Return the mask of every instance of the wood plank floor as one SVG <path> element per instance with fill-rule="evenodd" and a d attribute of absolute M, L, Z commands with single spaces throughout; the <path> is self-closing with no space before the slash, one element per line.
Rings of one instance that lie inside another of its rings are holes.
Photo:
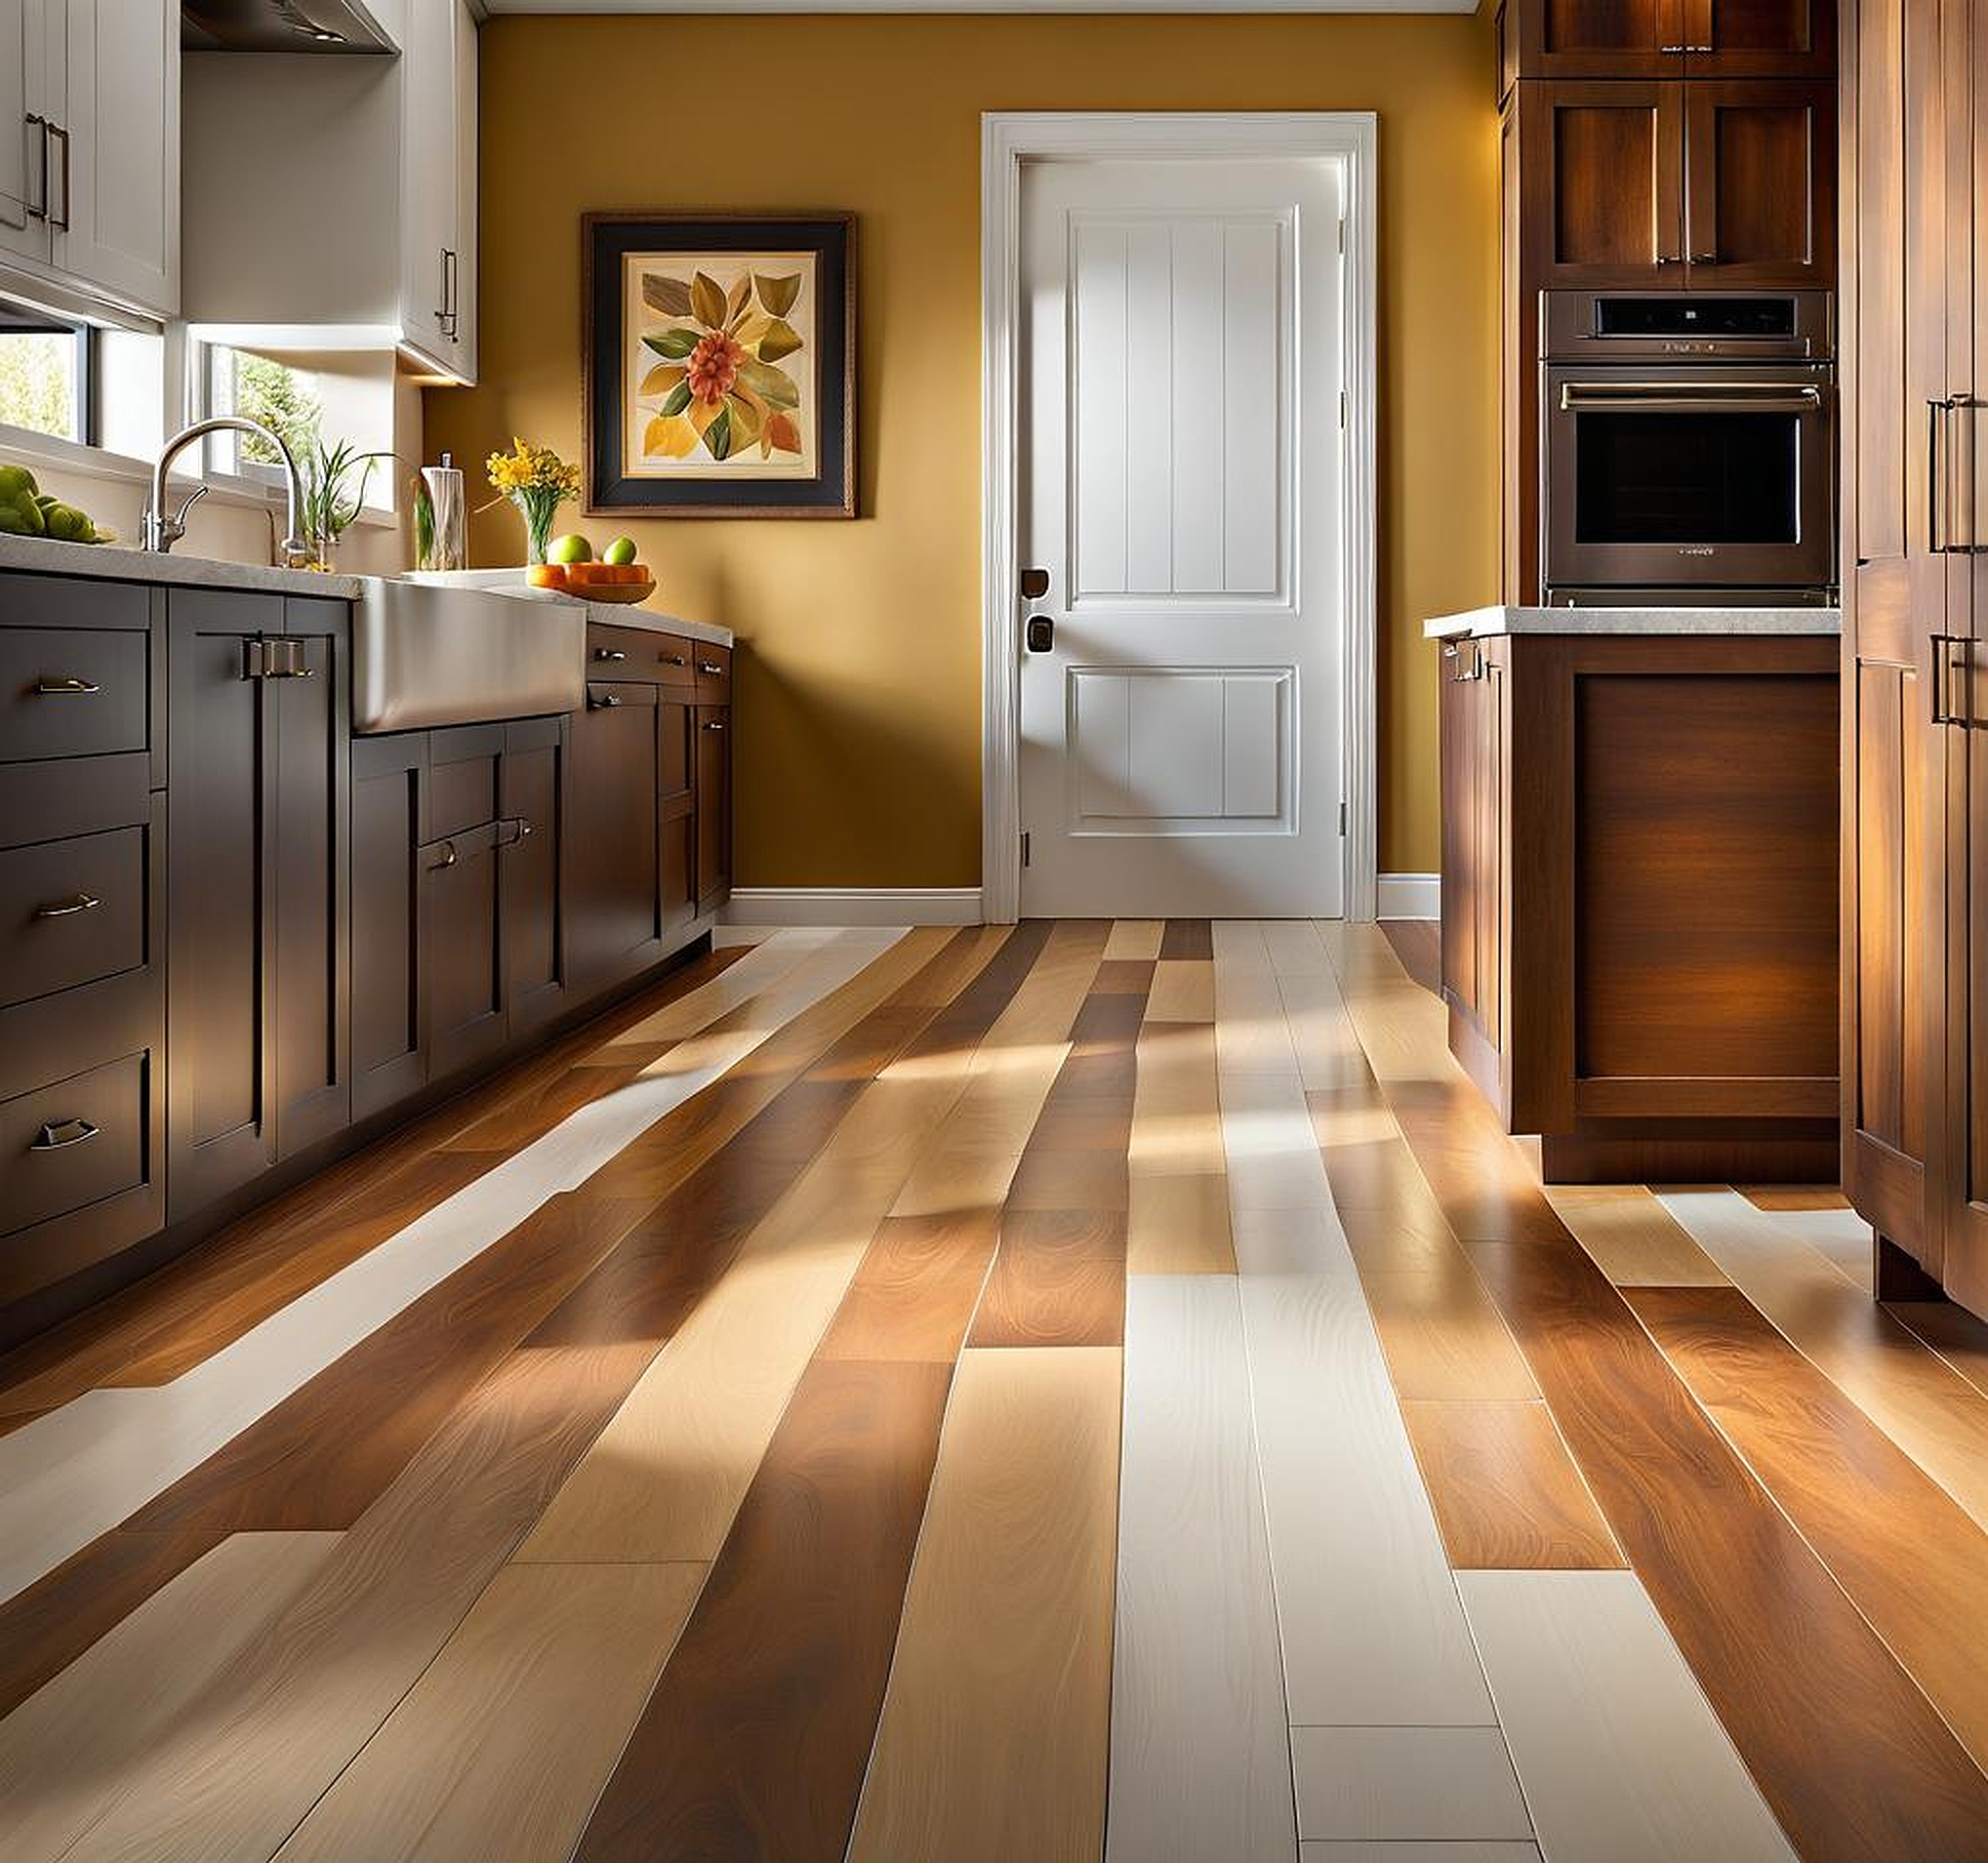
<path fill-rule="evenodd" d="M 1157 919 L 785 934 L 694 960 L 670 980 L 243 1221 L 176 1267 L 0 1362 L 0 1856 L 157 1863 L 624 1859 L 1008 1863 L 1640 1863 L 1657 1858 L 1988 1863 L 1988 1327 L 1949 1308 L 1870 1301 L 1867 1240 L 1834 1190 L 1546 1190 L 1446 1055 L 1433 927 Z"/>

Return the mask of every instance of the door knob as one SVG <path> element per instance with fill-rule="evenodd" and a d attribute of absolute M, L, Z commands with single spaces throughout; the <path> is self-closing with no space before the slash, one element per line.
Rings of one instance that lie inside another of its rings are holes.
<path fill-rule="evenodd" d="M 1034 615 L 1028 619 L 1025 635 L 1027 650 L 1034 655 L 1051 652 L 1054 646 L 1054 623 L 1050 617 L 1043 615 Z"/>

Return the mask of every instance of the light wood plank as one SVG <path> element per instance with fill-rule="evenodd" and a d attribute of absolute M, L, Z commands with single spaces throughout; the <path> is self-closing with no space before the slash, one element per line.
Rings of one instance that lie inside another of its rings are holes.
<path fill-rule="evenodd" d="M 1209 960 L 1162 958 L 1156 962 L 1146 1012 L 1147 1022 L 1187 1023 L 1209 1023 L 1214 1020 L 1215 1006 L 1213 965 Z"/>
<path fill-rule="evenodd" d="M 1988 1398 L 1805 1241 L 1732 1191 L 1662 1193 L 1665 1204 L 1750 1301 L 1963 1506 L 1978 1523 L 1988 1525 Z"/>
<path fill-rule="evenodd" d="M 0 1724 L 0 1852 L 16 1863 L 58 1858 L 101 1809 L 111 1787 L 171 1730 L 204 1687 L 249 1638 L 292 1601 L 315 1575 L 343 1536 L 330 1532 L 234 1534 L 157 1592 Z"/>
<path fill-rule="evenodd" d="M 1503 1737 L 1496 1727 L 1295 1727 L 1293 1755 L 1301 1835 L 1309 1840 L 1425 1841 L 1524 1840 L 1533 1830 Z"/>
<path fill-rule="evenodd" d="M 1540 1851 L 1532 1842 L 1370 1841 L 1309 1841 L 1299 1844 L 1299 1863 L 1539 1863 Z"/>
<path fill-rule="evenodd" d="M 1164 920 L 1120 919 L 1114 921 L 1103 955 L 1106 961 L 1138 960 L 1155 960 L 1158 958 L 1164 932 Z"/>
<path fill-rule="evenodd" d="M 1615 1187 L 1546 1186 L 1545 1193 L 1557 1215 L 1613 1284 L 1620 1286 L 1654 1285 L 1727 1285 L 1727 1277 L 1645 1187 Z"/>
<path fill-rule="evenodd" d="M 1223 1857 L 1227 1863 L 1289 1863 L 1296 1838 L 1275 1602 L 1254 1443 L 1237 1285 L 1224 1276 L 1143 1276 L 1128 1282 L 1117 1592 L 1113 1671 L 1107 1858 L 1138 1863 Z"/>
<path fill-rule="evenodd" d="M 502 1569 L 409 1694 L 278 1853 L 279 1863 L 344 1863 L 352 1858 L 401 1859 L 406 1863 L 538 1863 L 567 1855 L 698 1596 L 707 1568 L 700 1564 L 512 1566 Z"/>
<path fill-rule="evenodd" d="M 1610 1858 L 1610 1863 L 1676 1863 L 1679 1858 L 1717 1858 L 1722 1863 L 1786 1863 L 1794 1854 L 1636 1577 L 1628 1572 L 1472 1572 L 1458 1581 L 1544 1851 L 1548 1856 Z"/>
<path fill-rule="evenodd" d="M 1219 1172 L 1180 1177 L 1134 1175 L 1130 1181 L 1126 1270 L 1132 1274 L 1236 1274 L 1237 1264 L 1232 1238 L 1227 1181 Z"/>
<path fill-rule="evenodd" d="M 1120 1354 L 1105 1347 L 964 1352 L 956 1370 L 879 1731 L 849 1851 L 853 1863 L 894 1863 L 913 1856 L 1004 1863 L 1010 1858 L 1094 1860 L 1103 1848 L 1117 1488 Z"/>
<path fill-rule="evenodd" d="M 918 1160 L 889 1213 L 898 1218 L 961 1216 L 1001 1206 L 1020 1161 L 1020 1151 L 1009 1154 L 950 1147 L 929 1149 Z"/>
<path fill-rule="evenodd" d="M 1478 1276 L 1458 1248 L 1450 1261 L 1436 1269 L 1364 1271 L 1362 1278 L 1397 1391 L 1404 1400 L 1522 1399 L 1538 1397 L 1538 1386 Z"/>
<path fill-rule="evenodd" d="M 1759 1192 L 1747 1197 L 1773 1221 L 1817 1251 L 1867 1296 L 1874 1292 L 1874 1239 L 1871 1226 L 1851 1208 L 1818 1203 L 1792 1203 L 1780 1209 L 1761 1202 Z"/>
<path fill-rule="evenodd" d="M 1933 1302 L 1890 1304 L 1888 1310 L 1938 1354 L 1977 1390 L 1988 1396 L 1988 1323 L 1948 1301 Z"/>
<path fill-rule="evenodd" d="M 1402 1412 L 1453 1569 L 1577 1569 L 1622 1567 L 1626 1562 L 1542 1401 L 1403 1401 Z"/>
<path fill-rule="evenodd" d="M 1213 1030 L 1209 1024 L 1149 1024 L 1141 1030 L 1136 1046 L 1136 1080 L 1129 1163 L 1132 1175 L 1179 1176 L 1222 1171 L 1223 1157 Z"/>

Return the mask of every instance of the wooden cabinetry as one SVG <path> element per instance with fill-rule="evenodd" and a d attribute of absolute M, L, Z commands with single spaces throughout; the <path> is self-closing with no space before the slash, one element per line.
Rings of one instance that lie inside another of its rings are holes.
<path fill-rule="evenodd" d="M 1832 0 L 1509 0 L 1498 16 L 1502 59 L 1515 77 L 1638 78 L 1674 76 L 1768 77 L 1831 76 L 1836 66 L 1836 10 Z"/>
<path fill-rule="evenodd" d="M 0 256 L 77 291 L 167 315 L 177 311 L 180 199 L 180 14 L 157 0 L 0 0 Z"/>
<path fill-rule="evenodd" d="M 351 1114 L 346 1044 L 347 918 L 348 618 L 343 603 L 199 589 L 175 589 L 167 596 L 171 769 L 169 788 L 169 1022 L 179 1034 L 168 1054 L 169 1212 L 176 1219 L 343 1128 Z"/>
<path fill-rule="evenodd" d="M 660 798 L 664 790 L 657 686 L 633 681 L 588 684 L 586 709 L 571 719 L 571 814 L 574 843 L 568 870 L 573 918 L 569 953 L 576 979 L 588 986 L 636 972 L 658 959 L 666 928 L 662 901 Z"/>
<path fill-rule="evenodd" d="M 1845 654 L 1844 1174 L 1846 1193 L 1877 1232 L 1879 1294 L 1923 1293 L 1934 1285 L 1988 1316 L 1988 556 L 1983 555 L 1974 373 L 1988 355 L 1988 300 L 1971 275 L 1988 195 L 1988 11 L 1984 0 L 1906 0 L 1904 5 L 1846 7 L 1844 366 Z"/>
<path fill-rule="evenodd" d="M 1813 1181 L 1830 1173 L 1836 1154 L 1837 648 L 1827 636 L 1614 636 L 1593 633 L 1459 641 L 1443 663 L 1443 983 L 1452 1050 L 1514 1131 L 1539 1134 L 1548 1181 Z"/>

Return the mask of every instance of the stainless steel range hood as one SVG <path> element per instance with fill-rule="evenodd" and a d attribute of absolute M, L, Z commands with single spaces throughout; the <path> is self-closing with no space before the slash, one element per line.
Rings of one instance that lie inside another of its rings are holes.
<path fill-rule="evenodd" d="M 183 0 L 183 47 L 187 50 L 261 53 L 313 53 L 393 55 L 398 48 L 359 0 Z"/>

